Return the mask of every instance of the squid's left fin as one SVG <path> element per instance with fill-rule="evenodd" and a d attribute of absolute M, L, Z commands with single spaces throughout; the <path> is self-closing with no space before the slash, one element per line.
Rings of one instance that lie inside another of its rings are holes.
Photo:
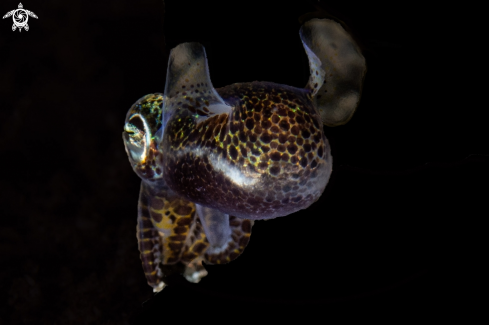
<path fill-rule="evenodd" d="M 165 91 L 165 99 L 163 111 L 163 125 L 165 125 L 174 112 L 181 109 L 186 110 L 197 119 L 197 123 L 210 117 L 224 113 L 231 113 L 231 107 L 226 104 L 213 87 L 210 78 L 206 55 L 204 47 L 198 43 L 183 43 L 171 50 L 168 64 Z"/>

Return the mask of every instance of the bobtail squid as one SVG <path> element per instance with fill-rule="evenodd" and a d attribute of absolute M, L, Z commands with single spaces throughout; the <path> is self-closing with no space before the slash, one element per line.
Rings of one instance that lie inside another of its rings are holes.
<path fill-rule="evenodd" d="M 359 102 L 366 69 L 365 59 L 356 43 L 340 24 L 330 19 L 312 19 L 302 26 L 299 33 L 309 60 L 310 78 L 304 89 L 268 82 L 237 83 L 216 89 L 212 86 L 204 47 L 197 43 L 182 43 L 170 51 L 164 94 L 158 93 L 146 95 L 133 104 L 127 113 L 123 135 L 126 152 L 133 169 L 142 180 L 138 207 L 137 236 L 141 260 L 148 284 L 158 293 L 164 286 L 165 268 L 178 263 L 184 266 L 183 274 L 189 282 L 199 282 L 207 273 L 202 263 L 211 264 L 227 263 L 237 258 L 248 244 L 254 220 L 267 219 L 284 216 L 308 207 L 320 197 L 328 182 L 332 169 L 332 160 L 329 143 L 323 132 L 323 125 L 334 126 L 345 124 L 350 120 Z"/>

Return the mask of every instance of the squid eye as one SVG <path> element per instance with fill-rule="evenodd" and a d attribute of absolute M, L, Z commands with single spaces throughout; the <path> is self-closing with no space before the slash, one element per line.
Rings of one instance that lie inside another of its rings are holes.
<path fill-rule="evenodd" d="M 145 126 L 143 121 L 139 115 L 134 115 L 128 122 L 138 129 L 139 130 L 144 132 L 145 130 Z"/>
<path fill-rule="evenodd" d="M 124 142 L 127 154 L 137 163 L 145 162 L 144 161 L 146 157 L 147 149 L 149 144 L 147 130 L 146 125 L 139 115 L 135 115 L 129 119 L 129 120 L 124 126 L 124 130 L 123 134 Z"/>

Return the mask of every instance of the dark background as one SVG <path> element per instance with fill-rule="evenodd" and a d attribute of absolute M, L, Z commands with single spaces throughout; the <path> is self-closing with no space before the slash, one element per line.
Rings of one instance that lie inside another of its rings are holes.
<path fill-rule="evenodd" d="M 33 11 L 40 19 L 29 18 L 30 31 L 11 32 L 12 18 L 0 21 L 0 158 L 3 172 L 0 177 L 0 324 L 93 324 L 148 323 L 151 318 L 166 321 L 212 320 L 216 323 L 289 320 L 299 316 L 305 325 L 318 318 L 326 321 L 338 313 L 345 317 L 371 315 L 387 317 L 393 322 L 423 314 L 436 318 L 461 313 L 467 316 L 480 306 L 472 302 L 470 311 L 461 306 L 477 293 L 476 261 L 468 253 L 481 253 L 482 238 L 474 234 L 487 212 L 488 159 L 487 130 L 480 106 L 462 107 L 448 99 L 455 88 L 440 89 L 441 77 L 432 73 L 440 56 L 440 27 L 433 23 L 433 13 L 414 9 L 414 4 L 373 5 L 368 2 L 280 1 L 230 1 L 217 4 L 206 1 L 85 1 L 23 1 L 24 8 Z M 363 48 L 368 67 L 361 102 L 356 114 L 346 126 L 324 129 L 333 150 L 333 174 L 323 196 L 308 209 L 275 220 L 255 222 L 251 241 L 243 255 L 228 265 L 206 266 L 210 274 L 195 286 L 174 276 L 170 285 L 155 297 L 146 282 L 140 263 L 135 233 L 139 180 L 128 163 L 121 136 L 126 112 L 139 97 L 152 92 L 163 92 L 169 50 L 183 41 L 198 41 L 205 45 L 214 87 L 260 79 L 303 88 L 308 78 L 307 58 L 299 38 L 300 17 L 320 7 L 344 21 Z M 2 15 L 18 6 L 18 1 L 4 0 L 0 6 Z"/>

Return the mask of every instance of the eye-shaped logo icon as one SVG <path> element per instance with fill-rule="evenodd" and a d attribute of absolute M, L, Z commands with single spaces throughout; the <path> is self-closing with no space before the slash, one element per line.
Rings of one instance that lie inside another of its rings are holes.
<path fill-rule="evenodd" d="M 12 26 L 12 30 L 14 31 L 18 28 L 20 33 L 23 27 L 27 32 L 29 29 L 29 27 L 27 23 L 28 19 L 29 15 L 30 16 L 37 19 L 39 17 L 32 12 L 28 10 L 23 9 L 23 7 L 22 3 L 19 3 L 18 8 L 9 12 L 3 16 L 3 19 L 12 16 L 14 24 Z"/>

